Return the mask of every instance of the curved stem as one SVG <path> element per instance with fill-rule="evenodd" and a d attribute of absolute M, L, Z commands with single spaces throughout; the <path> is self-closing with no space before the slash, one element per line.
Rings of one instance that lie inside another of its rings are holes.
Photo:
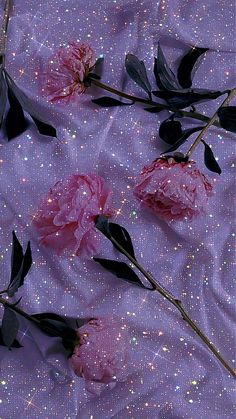
<path fill-rule="evenodd" d="M 61 337 L 56 331 L 55 333 L 55 329 L 51 328 L 45 324 L 42 325 L 41 321 L 28 314 L 13 304 L 10 303 L 6 300 L 1 297 L 0 298 L 0 303 L 9 308 L 15 312 L 22 316 L 28 320 L 32 322 L 38 327 L 39 327 L 41 331 L 43 330 L 46 332 L 54 333 L 55 337 Z"/>
<path fill-rule="evenodd" d="M 12 7 L 12 0 L 6 0 L 5 5 L 2 25 L 0 37 L 0 63 L 4 68 L 5 64 L 5 53 L 6 47 L 7 33 L 9 20 L 10 16 L 10 12 Z"/>
<path fill-rule="evenodd" d="M 181 113 L 184 116 L 192 119 L 196 119 L 205 122 L 209 122 L 209 118 L 197 112 L 186 111 L 173 108 L 167 105 L 161 104 L 157 102 L 155 102 L 149 99 L 145 99 L 125 93 L 107 85 L 98 80 L 91 78 L 90 77 L 90 82 L 96 86 L 113 94 L 123 98 L 133 101 L 131 102 L 136 102 L 143 103 L 147 105 L 156 107 L 160 109 L 161 110 L 168 110 L 168 111 Z M 213 125 L 220 127 L 220 125 L 218 122 L 214 122 Z"/>
<path fill-rule="evenodd" d="M 172 304 L 174 305 L 181 314 L 183 318 L 188 324 L 198 335 L 211 351 L 217 358 L 221 363 L 230 373 L 236 379 L 236 372 L 225 360 L 218 350 L 204 333 L 200 329 L 194 321 L 190 317 L 183 305 L 181 301 L 177 299 L 168 291 L 159 284 L 154 277 L 141 266 L 113 237 L 110 237 L 110 239 L 115 246 L 119 248 L 122 253 L 127 257 L 155 288 L 156 292 L 157 291 L 163 296 Z"/>
<path fill-rule="evenodd" d="M 3 305 L 8 307 L 17 313 L 34 323 L 38 325 L 40 322 L 41 321 L 31 316 L 13 304 L 10 303 L 6 300 L 1 297 L 0 298 L 0 303 L 4 304 Z"/>
<path fill-rule="evenodd" d="M 226 106 L 227 106 L 236 94 L 236 88 L 235 88 L 233 89 L 232 89 L 228 95 L 228 96 L 214 114 L 207 124 L 201 131 L 195 140 L 186 154 L 186 157 L 190 157 L 200 142 L 203 136 L 207 130 L 211 125 L 214 125 L 218 117 L 218 112 L 221 107 Z"/>

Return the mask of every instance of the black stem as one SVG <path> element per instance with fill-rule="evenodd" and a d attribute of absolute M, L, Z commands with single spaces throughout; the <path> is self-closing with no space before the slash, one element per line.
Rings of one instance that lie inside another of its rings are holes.
<path fill-rule="evenodd" d="M 221 363 L 230 373 L 236 379 L 236 372 L 225 360 L 218 350 L 208 338 L 200 329 L 197 325 L 190 317 L 183 305 L 181 301 L 177 299 L 168 291 L 163 288 L 154 277 L 141 266 L 111 235 L 109 238 L 116 248 L 118 248 L 146 278 L 155 288 L 160 294 L 166 298 L 169 302 L 175 306 L 180 313 L 181 313 L 182 317 L 197 334 L 208 347 Z"/>
<path fill-rule="evenodd" d="M 90 78 L 88 77 L 90 82 L 96 86 L 100 88 L 116 95 L 132 101 L 135 102 L 143 103 L 147 105 L 149 105 L 153 107 L 156 107 L 162 110 L 167 110 L 173 112 L 181 113 L 182 115 L 186 117 L 203 121 L 208 123 L 211 119 L 199 113 L 190 111 L 186 111 L 173 108 L 167 105 L 161 104 L 157 102 L 155 102 L 149 99 L 145 99 L 125 93 L 107 85 L 96 79 Z M 218 127 L 222 128 L 217 120 L 212 124 Z"/>

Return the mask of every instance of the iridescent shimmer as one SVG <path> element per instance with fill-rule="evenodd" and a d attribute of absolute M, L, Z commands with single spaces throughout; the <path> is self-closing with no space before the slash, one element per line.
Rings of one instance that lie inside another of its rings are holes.
<path fill-rule="evenodd" d="M 91 99 L 105 94 L 102 90 L 91 88 L 66 106 L 49 103 L 41 96 L 40 72 L 55 50 L 73 40 L 90 43 L 98 58 L 104 56 L 102 82 L 144 98 L 146 93 L 124 75 L 124 60 L 126 52 L 135 54 L 145 62 L 152 87 L 156 90 L 153 68 L 153 60 L 159 39 L 171 66 L 175 71 L 180 58 L 191 45 L 211 48 L 204 57 L 194 78 L 194 87 L 225 90 L 235 87 L 235 2 L 222 0 L 108 0 L 30 0 L 16 1 L 9 25 L 6 62 L 8 73 L 26 93 L 40 103 L 45 116 L 52 115 L 57 128 L 59 140 L 39 137 L 33 127 L 20 137 L 8 143 L 1 136 L 0 145 L 0 263 L 1 290 L 5 287 L 10 270 L 11 233 L 14 228 L 22 244 L 31 241 L 34 265 L 25 283 L 20 304 L 27 312 L 55 312 L 76 319 L 117 314 L 131 330 L 132 361 L 133 369 L 126 381 L 106 390 L 99 396 L 90 395 L 85 389 L 84 380 L 76 376 L 68 367 L 68 362 L 60 342 L 45 336 L 22 319 L 18 338 L 24 348 L 8 351 L 1 347 L 0 416 L 4 419 L 32 419 L 36 418 L 81 419 L 232 419 L 235 415 L 235 382 L 220 365 L 161 296 L 138 288 L 116 278 L 91 261 L 79 261 L 78 257 L 62 258 L 40 246 L 31 221 L 41 199 L 59 179 L 66 179 L 72 173 L 96 172 L 110 182 L 114 191 L 115 221 L 127 228 L 133 240 L 137 257 L 147 269 L 187 307 L 192 316 L 236 369 L 235 343 L 235 267 L 234 263 L 235 239 L 235 140 L 234 134 L 211 127 L 204 140 L 212 147 L 222 169 L 222 176 L 215 175 L 215 194 L 211 199 L 211 207 L 206 216 L 188 223 L 177 223 L 169 226 L 149 211 L 140 208 L 133 194 L 136 175 L 146 163 L 158 157 L 166 147 L 158 138 L 159 122 L 169 116 L 168 112 L 154 115 L 144 111 L 141 105 L 107 109 L 101 109 L 91 103 Z M 197 105 L 199 112 L 212 116 L 222 99 Z M 203 147 L 199 146 L 193 157 L 204 174 L 206 170 L 203 164 Z M 115 259 L 117 255 L 104 239 L 103 256 Z M 181 151 L 185 152 L 193 139 L 193 135 Z M 185 128 L 194 126 L 187 120 Z"/>

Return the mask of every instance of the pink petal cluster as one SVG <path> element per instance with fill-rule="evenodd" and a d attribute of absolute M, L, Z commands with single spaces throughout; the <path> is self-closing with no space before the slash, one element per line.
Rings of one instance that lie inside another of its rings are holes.
<path fill-rule="evenodd" d="M 108 318 L 91 319 L 88 323 L 77 329 L 77 334 L 80 339 L 80 344 L 75 347 L 74 352 L 69 362 L 76 375 L 84 377 L 87 390 L 95 394 L 100 394 L 103 389 L 108 385 L 112 388 L 116 385 L 116 382 L 126 380 L 128 373 L 129 351 L 128 345 L 129 341 L 127 332 L 118 318 Z"/>
<path fill-rule="evenodd" d="M 112 191 L 103 178 L 95 174 L 91 173 L 86 175 L 80 174 L 71 175 L 67 180 L 57 182 L 42 202 L 37 213 L 34 217 L 33 224 L 38 230 L 41 244 L 56 250 L 58 254 L 65 253 L 71 253 L 82 256 L 91 256 L 98 252 L 98 246 L 95 227 L 94 223 L 97 216 L 102 214 L 109 216 L 113 214 L 111 207 L 111 199 Z"/>
<path fill-rule="evenodd" d="M 205 213 L 208 200 L 208 197 L 212 196 L 213 185 L 207 177 L 199 171 L 194 161 L 182 162 L 177 162 L 172 158 L 158 158 L 151 165 L 143 167 L 138 183 L 135 187 L 134 194 L 138 200 L 151 209 L 157 216 L 166 221 L 179 221 L 185 219 L 191 219 L 195 216 Z"/>
<path fill-rule="evenodd" d="M 83 81 L 93 67 L 96 61 L 95 53 L 88 43 L 82 43 L 72 42 L 66 47 L 60 47 L 56 53 L 52 56 L 42 74 L 42 90 L 45 95 L 48 96 L 51 102 L 70 100 L 74 100 L 78 94 L 82 93 L 87 89 Z"/>

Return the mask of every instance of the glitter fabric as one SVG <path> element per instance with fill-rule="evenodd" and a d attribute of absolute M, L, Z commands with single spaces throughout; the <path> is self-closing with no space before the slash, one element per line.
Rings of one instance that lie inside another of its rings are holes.
<path fill-rule="evenodd" d="M 82 261 L 76 257 L 60 258 L 48 249 L 39 246 L 31 221 L 40 202 L 52 185 L 74 173 L 96 172 L 107 180 L 114 190 L 115 220 L 126 227 L 132 236 L 138 259 L 160 282 L 183 302 L 192 317 L 212 340 L 232 366 L 235 365 L 235 290 L 233 264 L 233 251 L 235 244 L 235 206 L 233 200 L 235 189 L 235 139 L 233 134 L 212 126 L 204 138 L 212 147 L 222 169 L 222 176 L 209 173 L 203 164 L 203 145 L 199 146 L 194 156 L 199 168 L 214 180 L 215 195 L 211 199 L 209 211 L 205 217 L 188 223 L 177 223 L 170 227 L 150 212 L 141 209 L 133 195 L 136 174 L 163 151 L 163 144 L 158 138 L 158 127 L 165 114 L 149 114 L 139 105 L 117 108 L 103 109 L 91 103 L 91 99 L 105 94 L 97 88 L 88 89 L 77 101 L 64 107 L 48 103 L 40 96 L 39 72 L 43 64 L 60 45 L 67 45 L 70 41 L 89 42 L 97 55 L 105 58 L 102 81 L 144 98 L 146 94 L 123 74 L 125 53 L 134 53 L 145 62 L 152 86 L 155 86 L 152 71 L 158 41 L 161 37 L 163 49 L 173 69 L 191 44 L 211 49 L 204 57 L 194 79 L 194 86 L 221 90 L 235 86 L 235 3 L 222 1 L 140 0 L 58 0 L 24 1 L 14 0 L 14 8 L 9 27 L 6 63 L 7 70 L 21 88 L 41 105 L 45 115 L 52 113 L 59 139 L 40 137 L 34 127 L 9 143 L 2 137 L 0 141 L 0 263 L 2 290 L 8 281 L 10 265 L 11 229 L 15 229 L 21 242 L 31 239 L 34 264 L 22 290 L 21 307 L 31 313 L 47 311 L 80 318 L 114 315 L 120 316 L 131 332 L 133 370 L 129 374 L 127 380 L 97 396 L 87 393 L 84 380 L 73 375 L 58 339 L 46 337 L 22 319 L 18 338 L 24 348 L 9 351 L 1 347 L 0 415 L 2 419 L 66 418 L 71 419 L 140 419 L 144 417 L 152 419 L 222 419 L 234 417 L 235 381 L 184 322 L 179 314 L 159 295 L 128 284 L 106 272 L 92 260 Z M 207 115 L 212 115 L 222 98 L 196 107 Z M 116 257 L 106 238 L 102 236 L 103 256 Z"/>

